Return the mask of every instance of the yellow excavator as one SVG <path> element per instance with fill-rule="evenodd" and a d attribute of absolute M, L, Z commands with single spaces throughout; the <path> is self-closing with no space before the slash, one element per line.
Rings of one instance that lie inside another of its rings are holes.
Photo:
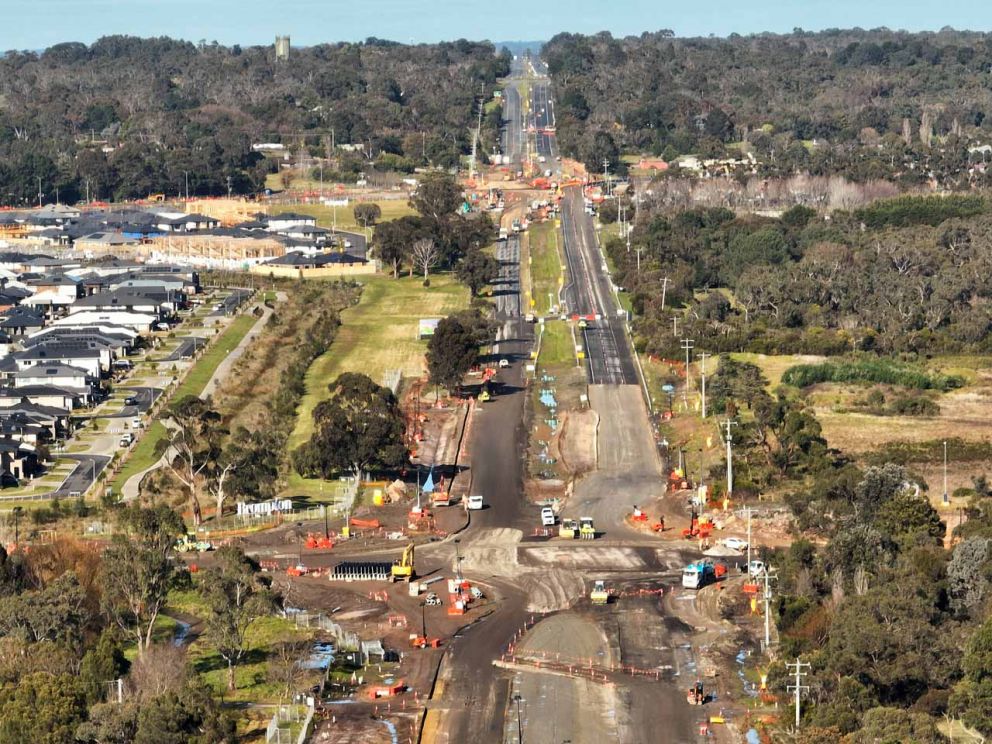
<path fill-rule="evenodd" d="M 414 543 L 410 543 L 404 549 L 401 559 L 394 562 L 391 568 L 391 577 L 393 581 L 405 581 L 409 582 L 414 576 Z"/>

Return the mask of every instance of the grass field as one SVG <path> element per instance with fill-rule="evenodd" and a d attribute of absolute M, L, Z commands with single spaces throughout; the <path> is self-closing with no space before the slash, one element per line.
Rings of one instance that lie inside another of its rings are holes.
<path fill-rule="evenodd" d="M 258 320 L 249 313 L 236 318 L 196 363 L 184 380 L 174 392 L 173 399 L 178 400 L 189 395 L 200 395 L 218 367 L 229 352 L 237 346 Z"/>
<path fill-rule="evenodd" d="M 810 355 L 770 355 L 747 353 L 735 353 L 730 356 L 737 361 L 748 362 L 759 367 L 769 383 L 769 389 L 775 389 L 781 382 L 782 375 L 791 367 L 803 364 L 814 364 L 824 361 L 825 357 Z"/>
<path fill-rule="evenodd" d="M 365 280 L 360 303 L 341 312 L 342 325 L 329 351 L 320 357 L 311 365 L 306 378 L 307 391 L 299 407 L 297 424 L 289 442 L 291 448 L 297 447 L 308 439 L 312 431 L 312 409 L 327 397 L 327 384 L 344 372 L 362 372 L 380 384 L 384 373 L 391 370 L 400 370 L 404 376 L 421 376 L 425 371 L 426 342 L 417 338 L 419 318 L 441 318 L 468 306 L 468 290 L 451 276 L 431 276 L 431 286 L 425 289 L 419 277 L 406 277 L 396 280 L 384 277 L 371 277 Z"/>
<path fill-rule="evenodd" d="M 405 199 L 388 200 L 363 202 L 352 202 L 346 207 L 333 207 L 320 204 L 312 204 L 294 205 L 278 210 L 273 209 L 273 214 L 277 214 L 281 211 L 298 213 L 316 216 L 319 226 L 329 228 L 336 224 L 337 228 L 341 230 L 363 232 L 365 227 L 356 222 L 353 212 L 355 206 L 360 203 L 377 203 L 382 211 L 381 221 L 389 221 L 415 213 Z"/>
<path fill-rule="evenodd" d="M 556 245 L 556 232 L 552 221 L 534 225 L 529 230 L 529 270 L 534 312 L 541 316 L 548 315 L 552 302 L 556 304 L 562 273 L 561 263 Z"/>
<path fill-rule="evenodd" d="M 166 434 L 165 426 L 157 419 L 148 429 L 146 433 L 131 451 L 130 455 L 122 468 L 114 479 L 109 484 L 113 489 L 113 494 L 120 494 L 121 489 L 129 478 L 148 468 L 156 462 L 158 457 L 154 452 L 159 441 L 165 438 Z"/>
<path fill-rule="evenodd" d="M 548 321 L 543 324 L 544 329 L 542 334 L 538 364 L 542 367 L 575 366 L 575 356 L 573 338 L 567 322 L 561 321 Z"/>

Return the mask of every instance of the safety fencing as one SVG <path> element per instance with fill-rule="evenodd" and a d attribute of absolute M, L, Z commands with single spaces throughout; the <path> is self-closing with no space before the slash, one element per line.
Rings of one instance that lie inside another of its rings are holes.
<path fill-rule="evenodd" d="M 311 703 L 305 706 L 297 705 L 280 705 L 266 727 L 266 744 L 303 744 L 307 741 L 312 729 L 314 714 L 314 708 Z"/>

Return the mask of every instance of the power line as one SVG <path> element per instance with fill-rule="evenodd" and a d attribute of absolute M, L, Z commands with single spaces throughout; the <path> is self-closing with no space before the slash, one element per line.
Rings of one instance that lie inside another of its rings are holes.
<path fill-rule="evenodd" d="M 797 657 L 796 662 L 786 662 L 786 666 L 790 669 L 790 674 L 794 674 L 795 682 L 793 685 L 789 685 L 787 689 L 795 694 L 795 710 L 796 712 L 795 725 L 797 732 L 800 726 L 801 708 L 801 692 L 810 690 L 809 686 L 802 684 L 802 678 L 810 673 L 802 670 L 811 668 L 811 664 L 807 662 L 803 662 Z"/>

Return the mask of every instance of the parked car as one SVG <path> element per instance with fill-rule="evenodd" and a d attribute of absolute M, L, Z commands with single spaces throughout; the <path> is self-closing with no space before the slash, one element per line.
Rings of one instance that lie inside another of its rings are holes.
<path fill-rule="evenodd" d="M 143 420 L 139 417 L 135 417 L 131 419 L 131 424 L 130 424 L 133 429 L 139 429 L 144 427 Z"/>
<path fill-rule="evenodd" d="M 470 495 L 468 498 L 467 506 L 469 510 L 480 510 L 484 508 L 484 501 L 483 496 L 479 495 Z"/>
<path fill-rule="evenodd" d="M 746 540 L 738 537 L 728 537 L 721 541 L 728 548 L 739 551 L 746 551 L 748 544 Z"/>
<path fill-rule="evenodd" d="M 135 440 L 135 436 L 131 433 L 126 433 L 120 437 L 120 446 L 125 447 L 129 447 Z"/>
<path fill-rule="evenodd" d="M 137 397 L 133 396 L 129 396 L 124 399 L 124 406 L 132 406 L 137 405 L 138 401 Z"/>
<path fill-rule="evenodd" d="M 510 364 L 509 360 L 506 358 L 501 358 L 499 361 L 498 366 L 502 369 L 507 368 L 511 365 Z"/>

